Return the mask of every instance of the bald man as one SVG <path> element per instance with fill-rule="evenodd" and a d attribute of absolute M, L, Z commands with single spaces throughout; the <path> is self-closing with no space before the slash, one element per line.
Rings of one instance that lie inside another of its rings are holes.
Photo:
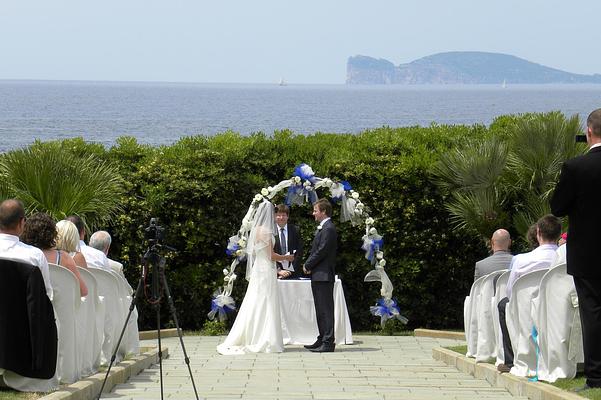
<path fill-rule="evenodd" d="M 509 268 L 513 257 L 509 250 L 511 243 L 510 233 L 504 229 L 498 229 L 493 234 L 490 242 L 493 254 L 485 259 L 478 261 L 475 265 L 475 269 L 474 280 L 498 270 L 505 270 Z"/>

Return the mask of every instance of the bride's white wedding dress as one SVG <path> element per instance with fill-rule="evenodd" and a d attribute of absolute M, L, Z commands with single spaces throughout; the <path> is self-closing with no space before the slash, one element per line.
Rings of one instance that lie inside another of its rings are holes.
<path fill-rule="evenodd" d="M 271 253 L 273 246 L 271 228 L 264 227 L 255 229 L 254 243 L 261 243 L 261 245 L 255 245 L 249 263 L 252 259 L 249 283 L 245 296 L 234 323 L 225 341 L 216 347 L 218 352 L 225 355 L 242 354 L 253 352 L 263 352 L 267 353 L 282 352 L 284 348 L 283 342 L 276 268 L 275 262 L 271 261 Z M 273 207 L 268 210 L 273 215 Z"/>

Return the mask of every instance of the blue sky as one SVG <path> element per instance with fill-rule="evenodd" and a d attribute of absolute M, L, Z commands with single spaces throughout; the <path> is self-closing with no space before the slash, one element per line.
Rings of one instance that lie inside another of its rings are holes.
<path fill-rule="evenodd" d="M 600 1 L 516 0 L 371 0 L 305 0 L 301 1 L 271 0 L 242 1 L 168 0 L 106 0 L 96 1 L 74 0 L 0 0 L 0 79 L 30 79 L 265 83 L 276 82 L 282 77 L 289 83 L 345 83 L 347 57 L 358 54 L 387 59 L 397 65 L 437 52 L 474 50 L 507 53 L 549 66 L 577 73 L 601 73 L 601 52 L 597 51 L 601 38 L 597 21 L 601 15 Z"/>

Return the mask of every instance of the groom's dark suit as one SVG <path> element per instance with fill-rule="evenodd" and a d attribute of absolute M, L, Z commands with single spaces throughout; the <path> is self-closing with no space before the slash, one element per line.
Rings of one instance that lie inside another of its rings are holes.
<path fill-rule="evenodd" d="M 333 290 L 334 286 L 337 242 L 337 233 L 334 225 L 332 221 L 328 218 L 317 231 L 313 241 L 311 251 L 304 265 L 305 269 L 311 272 L 311 285 L 314 299 L 319 335 L 316 342 L 321 342 L 325 346 L 333 348 L 335 344 L 334 329 L 334 309 Z"/>
<path fill-rule="evenodd" d="M 585 363 L 585 372 L 588 386 L 601 387 L 601 343 L 599 339 L 601 335 L 601 258 L 598 251 L 601 246 L 601 237 L 599 233 L 601 224 L 601 147 L 595 147 L 586 154 L 564 162 L 559 180 L 551 201 L 551 209 L 555 216 L 568 216 L 569 222 L 567 248 L 567 272 L 573 276 L 578 296 L 582 326 Z"/>

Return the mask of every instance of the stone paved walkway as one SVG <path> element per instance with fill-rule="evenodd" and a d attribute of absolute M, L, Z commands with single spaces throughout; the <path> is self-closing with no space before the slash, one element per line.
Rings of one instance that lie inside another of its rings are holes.
<path fill-rule="evenodd" d="M 216 353 L 215 348 L 224 338 L 185 336 L 184 340 L 200 399 L 211 399 L 405 399 L 409 400 L 428 399 L 516 399 L 504 389 L 492 387 L 487 383 L 432 359 L 431 348 L 438 346 L 450 346 L 462 343 L 454 340 L 414 337 L 354 336 L 355 344 L 338 347 L 335 353 L 318 354 L 307 351 L 301 346 L 286 346 L 286 352 L 279 354 L 252 354 L 240 356 L 223 356 Z M 169 338 L 162 341 L 169 349 L 170 357 L 163 363 L 165 399 L 194 399 L 194 394 L 178 338 Z M 160 399 L 159 370 L 157 364 L 104 395 L 103 399 Z M 157 341 L 145 341 L 142 345 L 151 345 Z"/>

